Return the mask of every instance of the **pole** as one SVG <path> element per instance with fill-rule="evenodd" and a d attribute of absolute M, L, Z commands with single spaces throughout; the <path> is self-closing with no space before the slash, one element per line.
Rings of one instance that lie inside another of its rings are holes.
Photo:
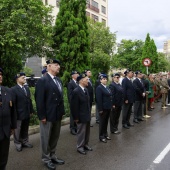
<path fill-rule="evenodd" d="M 148 66 L 146 66 L 146 72 L 148 76 Z"/>

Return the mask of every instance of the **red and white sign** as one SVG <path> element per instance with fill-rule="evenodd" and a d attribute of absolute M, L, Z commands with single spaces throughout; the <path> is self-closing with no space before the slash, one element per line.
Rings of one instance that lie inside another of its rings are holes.
<path fill-rule="evenodd" d="M 150 58 L 146 58 L 142 60 L 144 61 L 142 62 L 144 66 L 149 67 L 150 66 L 152 62 Z"/>

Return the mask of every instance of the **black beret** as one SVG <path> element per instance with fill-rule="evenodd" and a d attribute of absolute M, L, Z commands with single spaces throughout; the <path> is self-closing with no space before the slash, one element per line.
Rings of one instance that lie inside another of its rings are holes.
<path fill-rule="evenodd" d="M 15 79 L 16 79 L 22 76 L 25 76 L 25 73 L 23 72 L 21 72 L 15 75 Z"/>
<path fill-rule="evenodd" d="M 137 71 L 135 72 L 136 76 L 137 74 L 141 74 L 143 72 L 139 71 Z"/>
<path fill-rule="evenodd" d="M 60 66 L 60 61 L 56 59 L 50 59 L 46 61 L 47 64 L 51 64 L 58 63 Z"/>
<path fill-rule="evenodd" d="M 3 71 L 2 68 L 0 68 L 0 71 L 3 75 Z"/>
<path fill-rule="evenodd" d="M 88 76 L 84 73 L 80 74 L 77 78 L 78 83 L 82 78 L 84 78 Z"/>
<path fill-rule="evenodd" d="M 86 72 L 91 70 L 90 69 L 86 69 L 85 68 L 84 73 L 88 73 Z"/>
<path fill-rule="evenodd" d="M 134 72 L 130 69 L 127 69 L 124 73 L 125 75 L 130 72 Z"/>
<path fill-rule="evenodd" d="M 120 77 L 120 74 L 119 73 L 115 73 L 111 75 L 111 77 L 115 77 L 116 76 Z"/>
<path fill-rule="evenodd" d="M 47 70 L 46 68 L 42 70 L 42 74 L 44 74 L 48 71 Z"/>
<path fill-rule="evenodd" d="M 99 77 L 99 79 L 108 78 L 106 74 L 100 74 Z"/>
<path fill-rule="evenodd" d="M 72 71 L 70 75 L 79 74 L 81 74 L 79 72 L 75 70 L 76 71 Z"/>

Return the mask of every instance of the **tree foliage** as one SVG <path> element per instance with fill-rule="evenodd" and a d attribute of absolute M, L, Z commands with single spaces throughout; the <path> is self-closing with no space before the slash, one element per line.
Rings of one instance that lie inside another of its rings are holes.
<path fill-rule="evenodd" d="M 16 73 L 22 69 L 22 60 L 27 57 L 30 57 L 34 55 L 43 56 L 48 54 L 49 50 L 48 45 L 50 42 L 52 30 L 52 16 L 50 15 L 52 8 L 44 6 L 42 0 L 14 0 L 16 1 L 10 0 L 1 0 L 0 7 L 0 65 L 5 70 L 5 75 L 4 83 L 9 86 L 12 84 L 12 78 Z"/>
<path fill-rule="evenodd" d="M 70 78 L 70 72 L 75 69 L 79 70 L 80 72 L 84 70 L 89 64 L 89 36 L 87 24 L 86 9 L 86 0 L 76 1 L 78 0 L 61 0 L 60 5 L 60 10 L 57 16 L 54 31 L 54 36 L 53 38 L 54 42 L 53 47 L 55 51 L 56 57 L 57 58 L 61 61 L 61 69 L 62 79 L 64 83 L 64 85 L 66 85 Z"/>

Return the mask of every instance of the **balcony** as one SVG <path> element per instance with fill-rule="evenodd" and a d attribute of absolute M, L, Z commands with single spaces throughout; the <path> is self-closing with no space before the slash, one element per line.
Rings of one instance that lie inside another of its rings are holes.
<path fill-rule="evenodd" d="M 98 13 L 99 13 L 99 8 L 97 8 L 94 6 L 90 4 L 85 5 L 88 7 L 86 8 L 88 8 Z"/>

